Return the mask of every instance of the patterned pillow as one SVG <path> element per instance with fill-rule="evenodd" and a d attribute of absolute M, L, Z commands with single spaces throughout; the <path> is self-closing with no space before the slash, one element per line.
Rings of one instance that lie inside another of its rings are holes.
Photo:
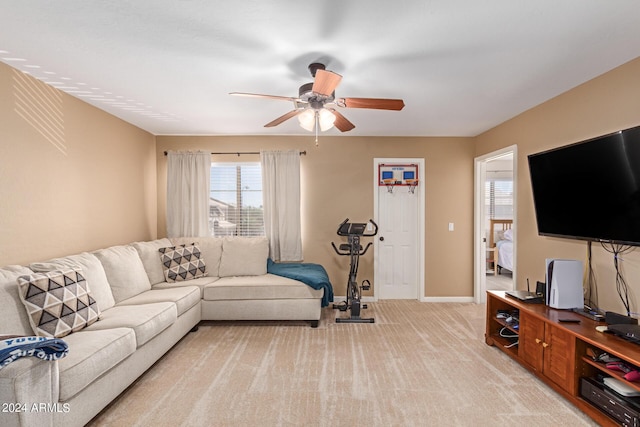
<path fill-rule="evenodd" d="M 206 267 L 199 248 L 196 243 L 189 245 L 182 245 L 163 248 L 159 249 L 161 261 L 164 271 L 165 280 L 168 282 L 176 282 L 190 280 L 205 276 L 207 275 Z"/>
<path fill-rule="evenodd" d="M 36 273 L 18 278 L 19 294 L 28 312 L 31 325 L 36 335 L 49 337 L 60 338 L 77 331 L 97 321 L 100 313 L 96 300 L 91 296 L 87 282 L 80 268 L 71 268 L 43 273 Z"/>

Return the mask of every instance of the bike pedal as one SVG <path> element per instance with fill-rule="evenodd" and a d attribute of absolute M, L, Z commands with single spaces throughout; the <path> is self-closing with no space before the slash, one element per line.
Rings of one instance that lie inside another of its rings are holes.
<path fill-rule="evenodd" d="M 361 308 L 366 309 L 368 308 L 368 305 L 367 304 L 363 304 L 362 303 Z"/>

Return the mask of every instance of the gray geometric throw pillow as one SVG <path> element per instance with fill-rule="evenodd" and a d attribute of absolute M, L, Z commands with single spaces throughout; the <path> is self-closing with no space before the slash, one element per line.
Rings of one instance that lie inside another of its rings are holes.
<path fill-rule="evenodd" d="M 31 325 L 35 335 L 59 338 L 80 330 L 98 320 L 100 313 L 97 303 L 90 293 L 88 285 L 80 268 L 70 268 L 43 273 L 36 273 L 18 278 L 19 294 L 28 312 Z"/>
<path fill-rule="evenodd" d="M 162 264 L 166 282 L 175 282 L 191 280 L 197 278 L 207 276 L 206 266 L 199 248 L 195 243 L 190 245 L 184 245 L 168 247 L 159 249 Z"/>

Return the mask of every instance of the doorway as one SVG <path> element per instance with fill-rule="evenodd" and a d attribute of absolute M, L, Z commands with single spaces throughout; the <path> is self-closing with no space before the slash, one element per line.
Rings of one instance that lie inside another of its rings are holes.
<path fill-rule="evenodd" d="M 379 227 L 378 235 L 374 239 L 374 299 L 424 299 L 424 244 L 425 197 L 424 158 L 375 158 L 373 164 L 374 219 Z"/>
<path fill-rule="evenodd" d="M 517 187 L 517 149 L 515 145 L 488 154 L 475 159 L 474 212 L 474 299 L 476 303 L 484 303 L 486 299 L 486 290 L 511 290 L 516 288 L 515 280 L 516 274 L 516 241 L 517 229 L 516 225 Z"/>

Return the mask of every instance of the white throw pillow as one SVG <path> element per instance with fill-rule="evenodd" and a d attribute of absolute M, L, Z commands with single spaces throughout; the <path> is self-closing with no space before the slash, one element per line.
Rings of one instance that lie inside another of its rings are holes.
<path fill-rule="evenodd" d="M 215 237 L 179 237 L 170 239 L 172 244 L 166 246 L 172 246 L 189 245 L 194 243 L 199 246 L 204 262 L 206 265 L 207 275 L 218 277 L 219 275 L 219 269 L 222 251 L 223 238 Z"/>
<path fill-rule="evenodd" d="M 507 240 L 512 241 L 513 239 L 513 230 L 511 229 L 509 229 L 504 232 L 504 239 Z"/>
<path fill-rule="evenodd" d="M 87 281 L 89 288 L 93 297 L 96 301 L 100 310 L 103 311 L 115 305 L 114 297 L 103 266 L 97 257 L 89 253 L 85 252 L 83 253 L 55 259 L 45 262 L 32 263 L 29 267 L 36 272 L 46 272 L 68 268 L 81 268 Z"/>
<path fill-rule="evenodd" d="M 166 238 L 156 240 L 147 242 L 135 242 L 131 244 L 137 251 L 142 261 L 150 282 L 152 286 L 165 281 L 163 269 L 160 259 L 158 255 L 158 250 L 162 248 L 172 246 L 171 241 Z"/>
<path fill-rule="evenodd" d="M 151 285 L 143 264 L 136 250 L 133 246 L 115 246 L 94 252 L 95 256 L 99 259 L 103 266 L 116 303 L 132 297 L 151 289 Z"/>
<path fill-rule="evenodd" d="M 262 275 L 267 273 L 267 261 L 269 252 L 268 241 L 266 237 L 223 237 L 222 252 L 219 273 L 219 277 L 240 276 L 253 276 Z"/>
<path fill-rule="evenodd" d="M 16 265 L 11 265 L 0 268 L 0 325 L 1 333 L 5 335 L 18 335 L 25 336 L 32 335 L 33 331 L 30 322 L 29 316 L 25 308 L 19 295 L 19 288 L 17 284 L 17 280 L 20 276 L 32 274 L 34 272 L 27 267 Z"/>

